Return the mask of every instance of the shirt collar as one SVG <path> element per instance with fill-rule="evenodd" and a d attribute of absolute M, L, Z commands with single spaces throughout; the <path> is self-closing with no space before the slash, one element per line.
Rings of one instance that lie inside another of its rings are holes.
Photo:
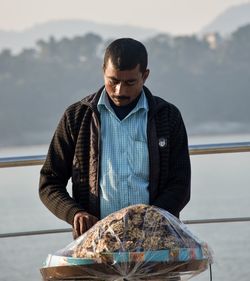
<path fill-rule="evenodd" d="M 111 106 L 107 96 L 107 91 L 106 93 L 105 87 L 102 92 L 99 100 L 97 106 L 99 112 L 101 112 L 101 108 L 105 107 L 107 109 L 111 112 L 114 113 L 114 112 Z M 142 90 L 141 96 L 137 104 L 134 109 L 130 112 L 128 116 L 136 112 L 140 109 L 147 111 L 149 110 L 148 103 L 146 96 L 143 89 Z"/>

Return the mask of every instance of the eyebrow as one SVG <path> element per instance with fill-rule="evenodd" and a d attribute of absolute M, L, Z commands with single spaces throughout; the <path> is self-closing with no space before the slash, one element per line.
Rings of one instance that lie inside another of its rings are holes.
<path fill-rule="evenodd" d="M 121 81 L 126 83 L 127 82 L 133 82 L 138 80 L 135 78 L 124 80 L 118 79 L 112 76 L 107 76 L 108 79 L 111 79 L 115 81 Z"/>

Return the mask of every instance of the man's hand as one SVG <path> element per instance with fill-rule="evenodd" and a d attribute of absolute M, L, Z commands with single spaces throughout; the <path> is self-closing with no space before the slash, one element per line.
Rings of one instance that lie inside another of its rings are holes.
<path fill-rule="evenodd" d="M 75 239 L 81 235 L 94 225 L 98 220 L 96 217 L 86 212 L 81 211 L 81 212 L 76 213 L 74 217 L 73 227 L 74 231 L 73 230 L 74 234 L 73 234 Z"/>

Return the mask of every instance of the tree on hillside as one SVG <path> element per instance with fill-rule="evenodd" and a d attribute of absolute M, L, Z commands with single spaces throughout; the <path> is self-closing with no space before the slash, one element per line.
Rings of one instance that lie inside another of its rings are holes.
<path fill-rule="evenodd" d="M 0 130 L 2 134 L 1 141 L 11 145 L 10 138 L 14 142 L 36 142 L 45 143 L 50 139 L 52 131 L 56 125 L 59 117 L 66 106 L 80 99 L 94 91 L 103 84 L 102 77 L 102 55 L 100 55 L 111 40 L 103 41 L 99 35 L 90 33 L 83 36 L 58 40 L 52 37 L 48 40 L 38 40 L 36 49 L 25 49 L 17 55 L 13 55 L 10 50 L 3 50 L 0 54 Z M 205 123 L 216 123 L 237 122 L 245 124 L 250 122 L 248 106 L 250 102 L 249 90 L 250 86 L 250 51 L 250 24 L 239 29 L 228 38 L 224 39 L 220 38 L 220 42 L 215 48 L 211 48 L 206 38 L 201 39 L 195 36 L 185 36 L 173 37 L 166 34 L 160 34 L 145 41 L 149 54 L 149 66 L 151 73 L 146 85 L 156 94 L 177 105 L 181 110 L 189 131 L 200 130 Z"/>

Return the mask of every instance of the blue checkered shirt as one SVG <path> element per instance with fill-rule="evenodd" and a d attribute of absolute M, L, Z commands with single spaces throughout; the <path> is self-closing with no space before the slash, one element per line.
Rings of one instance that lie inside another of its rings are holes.
<path fill-rule="evenodd" d="M 98 109 L 101 119 L 101 151 L 100 174 L 100 208 L 101 218 L 105 217 L 111 213 L 121 209 L 130 205 L 142 203 L 149 204 L 149 194 L 148 190 L 149 180 L 149 164 L 147 140 L 147 124 L 148 102 L 143 91 L 137 104 L 134 108 L 125 118 L 121 120 L 117 117 L 110 104 L 105 90 L 104 89 L 98 103 Z"/>

